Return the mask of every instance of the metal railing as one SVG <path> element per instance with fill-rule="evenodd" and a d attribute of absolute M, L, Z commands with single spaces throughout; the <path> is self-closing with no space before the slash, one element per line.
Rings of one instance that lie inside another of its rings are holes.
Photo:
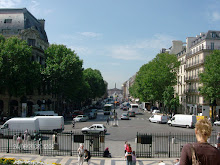
<path fill-rule="evenodd" d="M 22 142 L 20 145 L 19 142 L 18 137 L 21 131 L 8 131 L 8 130 L 4 132 L 1 132 L 0 137 L 0 152 L 30 154 L 36 154 L 52 156 L 65 156 L 63 155 L 77 156 L 77 150 L 79 147 L 80 143 L 83 143 L 85 149 L 88 149 L 93 157 L 102 157 L 105 147 L 105 135 L 103 134 L 83 134 L 80 132 L 64 132 L 60 133 L 52 132 L 43 132 L 45 133 L 37 132 L 28 132 L 29 134 L 27 135 L 21 134 Z"/>
<path fill-rule="evenodd" d="M 147 157 L 153 158 L 157 158 L 166 157 L 173 158 L 180 157 L 181 155 L 181 151 L 184 145 L 188 143 L 192 143 L 196 142 L 196 138 L 194 133 L 159 133 L 149 134 L 137 133 L 136 153 L 136 157 L 140 157 L 149 158 Z M 217 133 L 213 132 L 210 138 L 210 144 L 214 146 L 217 142 Z"/>

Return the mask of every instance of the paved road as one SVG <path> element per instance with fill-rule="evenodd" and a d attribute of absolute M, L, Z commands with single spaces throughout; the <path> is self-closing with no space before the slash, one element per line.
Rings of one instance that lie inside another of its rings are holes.
<path fill-rule="evenodd" d="M 0 153 L 0 157 L 12 158 L 19 159 L 28 160 L 32 161 L 33 160 L 38 161 L 42 161 L 45 163 L 59 163 L 62 165 L 77 165 L 77 157 L 63 156 L 57 156 L 53 157 L 45 156 L 34 155 L 16 154 L 12 154 Z M 91 165 L 125 165 L 126 163 L 126 162 L 123 157 L 116 157 L 104 159 L 105 158 L 100 158 L 92 157 L 91 160 Z M 176 158 L 166 158 L 162 159 L 154 158 L 148 158 L 146 159 L 142 158 L 138 158 L 137 161 L 137 165 L 158 165 L 158 162 L 162 160 L 167 165 L 172 165 L 175 159 Z"/>

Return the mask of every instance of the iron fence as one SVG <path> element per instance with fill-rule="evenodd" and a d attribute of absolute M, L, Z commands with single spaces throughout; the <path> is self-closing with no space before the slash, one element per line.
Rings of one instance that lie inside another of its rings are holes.
<path fill-rule="evenodd" d="M 8 131 L 1 132 L 0 137 L 0 152 L 14 153 L 18 153 L 37 154 L 51 156 L 62 156 L 66 155 L 73 156 L 77 156 L 77 150 L 80 143 L 83 143 L 85 149 L 88 149 L 93 157 L 102 157 L 105 147 L 105 134 L 83 134 L 80 132 L 63 132 L 59 133 L 53 132 L 28 132 L 28 135 L 26 135 L 20 131 Z M 20 136 L 22 140 L 22 144 L 19 144 L 18 136 Z"/>
<path fill-rule="evenodd" d="M 159 133 L 149 134 L 137 133 L 136 150 L 136 156 L 138 157 L 151 158 L 157 158 L 166 157 L 173 158 L 180 157 L 181 155 L 181 150 L 184 145 L 188 143 L 192 143 L 196 142 L 196 138 L 194 133 Z M 209 140 L 210 144 L 214 146 L 216 145 L 217 141 L 217 133 L 213 132 Z"/>

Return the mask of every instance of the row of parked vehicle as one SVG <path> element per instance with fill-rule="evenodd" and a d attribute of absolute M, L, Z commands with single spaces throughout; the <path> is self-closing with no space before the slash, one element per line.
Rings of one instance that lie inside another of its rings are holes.
<path fill-rule="evenodd" d="M 170 126 L 179 126 L 189 128 L 194 128 L 196 123 L 197 119 L 195 115 L 178 114 L 174 115 L 170 120 L 168 116 L 163 114 L 158 114 L 156 113 L 152 115 L 149 119 L 150 122 L 157 123 L 166 123 Z"/>

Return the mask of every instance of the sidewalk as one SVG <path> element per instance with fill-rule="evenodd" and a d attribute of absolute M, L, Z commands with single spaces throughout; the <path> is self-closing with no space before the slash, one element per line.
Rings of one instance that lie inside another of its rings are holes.
<path fill-rule="evenodd" d="M 38 161 L 42 161 L 45 163 L 59 163 L 62 165 L 78 165 L 77 161 L 77 157 L 65 156 L 56 156 L 52 157 L 46 156 L 34 155 L 26 154 L 0 153 L 0 157 L 14 158 L 17 159 L 29 160 L 31 161 L 33 160 Z M 89 165 L 126 165 L 126 162 L 123 157 L 104 158 L 91 157 L 91 164 Z M 158 165 L 158 162 L 162 160 L 167 165 L 173 165 L 175 158 L 137 158 L 137 162 L 136 165 Z M 87 164 L 85 163 L 84 163 L 85 165 Z"/>

